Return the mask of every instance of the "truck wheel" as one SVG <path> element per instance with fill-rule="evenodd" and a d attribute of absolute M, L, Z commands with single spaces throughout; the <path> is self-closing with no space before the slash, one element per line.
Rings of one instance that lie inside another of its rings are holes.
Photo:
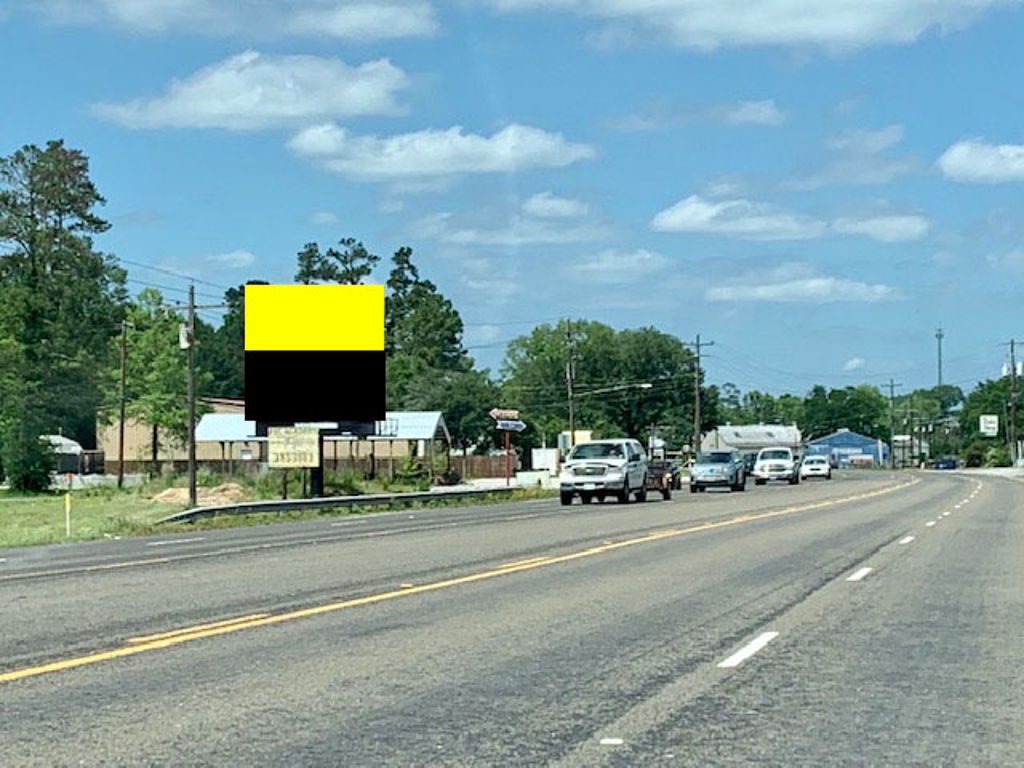
<path fill-rule="evenodd" d="M 568 506 L 572 504 L 573 497 L 573 493 L 568 493 L 562 492 L 560 495 L 561 506 Z"/>
<path fill-rule="evenodd" d="M 623 481 L 623 488 L 617 493 L 617 499 L 620 504 L 627 504 L 630 500 L 631 492 L 629 487 L 628 478 Z"/>
<path fill-rule="evenodd" d="M 755 479 L 755 485 L 761 486 L 766 484 L 766 480 L 762 479 Z"/>
<path fill-rule="evenodd" d="M 672 496 L 672 490 L 671 486 L 667 486 L 662 488 L 661 492 L 663 500 L 667 501 L 671 500 Z"/>
<path fill-rule="evenodd" d="M 646 502 L 647 494 L 647 478 L 645 475 L 643 482 L 643 484 L 640 489 L 636 491 L 635 497 L 637 501 L 641 503 Z"/>
<path fill-rule="evenodd" d="M 697 486 L 692 484 L 690 486 L 690 492 L 693 493 L 697 493 Z"/>

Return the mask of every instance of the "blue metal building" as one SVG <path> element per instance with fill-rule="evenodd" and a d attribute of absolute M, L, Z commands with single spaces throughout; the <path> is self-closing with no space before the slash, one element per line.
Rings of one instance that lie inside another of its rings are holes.
<path fill-rule="evenodd" d="M 806 455 L 824 455 L 833 457 L 839 466 L 874 464 L 878 465 L 884 464 L 888 459 L 890 447 L 883 441 L 853 432 L 844 428 L 834 433 L 808 442 L 806 448 Z"/>

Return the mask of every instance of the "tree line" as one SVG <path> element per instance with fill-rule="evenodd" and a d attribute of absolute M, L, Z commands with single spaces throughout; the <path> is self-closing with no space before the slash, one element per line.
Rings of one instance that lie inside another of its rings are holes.
<path fill-rule="evenodd" d="M 901 394 L 892 410 L 889 399 L 873 385 L 837 388 L 814 386 L 806 395 L 742 392 L 732 384 L 708 385 L 695 375 L 696 358 L 680 339 L 651 327 L 619 330 L 585 318 L 540 325 L 511 341 L 497 373 L 477 367 L 463 344 L 464 323 L 457 309 L 420 270 L 411 248 L 401 247 L 390 256 L 386 300 L 387 407 L 391 410 L 443 410 L 456 449 L 487 452 L 499 441 L 487 412 L 494 406 L 520 408 L 530 428 L 514 438 L 520 450 L 553 443 L 568 426 L 568 378 L 571 373 L 576 427 L 607 436 L 642 436 L 653 427 L 676 448 L 692 440 L 695 394 L 700 386 L 702 432 L 723 423 L 796 423 L 812 439 L 843 427 L 883 440 L 890 439 L 890 418 L 896 413 L 898 434 L 907 422 L 944 425 L 933 439 L 945 451 L 962 450 L 978 461 L 1002 462 L 997 443 L 980 441 L 976 417 L 981 413 L 1005 414 L 1008 392 L 1005 380 L 983 381 L 968 396 L 953 386 Z M 106 202 L 90 179 L 88 157 L 58 140 L 41 147 L 28 145 L 0 160 L 0 472 L 16 488 L 39 489 L 49 485 L 50 456 L 39 435 L 62 433 L 88 446 L 95 444 L 96 424 L 116 419 L 121 394 L 120 359 L 124 334 L 126 412 L 152 428 L 154 451 L 160 440 L 182 439 L 187 431 L 185 355 L 177 345 L 181 314 L 171 311 L 159 290 L 148 287 L 131 296 L 126 286 L 127 274 L 115 256 L 97 251 L 93 238 L 111 227 L 97 211 Z M 202 396 L 241 397 L 244 391 L 244 284 L 224 292 L 225 314 L 218 326 L 196 318 L 197 387 Z M 345 237 L 327 248 L 311 241 L 296 252 L 294 280 L 298 283 L 359 284 L 372 276 L 383 259 L 354 237 Z"/>

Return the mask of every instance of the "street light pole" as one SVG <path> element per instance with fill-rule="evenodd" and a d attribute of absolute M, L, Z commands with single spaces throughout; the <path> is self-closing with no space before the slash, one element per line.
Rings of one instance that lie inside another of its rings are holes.
<path fill-rule="evenodd" d="M 196 410 L 195 393 L 195 312 L 194 285 L 190 282 L 188 296 L 188 314 L 187 325 L 188 347 L 187 351 L 188 369 L 188 384 L 187 388 L 188 406 L 188 474 L 189 504 L 191 508 L 197 507 L 196 470 L 195 415 Z"/>

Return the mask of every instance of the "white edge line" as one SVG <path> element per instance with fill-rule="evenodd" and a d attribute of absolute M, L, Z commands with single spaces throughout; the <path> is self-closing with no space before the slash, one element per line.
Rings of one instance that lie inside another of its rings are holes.
<path fill-rule="evenodd" d="M 773 631 L 763 633 L 745 646 L 718 664 L 718 668 L 732 668 L 736 667 L 765 647 L 769 642 L 777 637 L 780 633 Z"/>
<path fill-rule="evenodd" d="M 908 544 L 912 542 L 915 538 L 914 536 L 907 536 L 898 543 L 903 544 Z"/>
<path fill-rule="evenodd" d="M 873 568 L 869 567 L 863 567 L 848 577 L 845 581 L 852 582 L 856 582 L 860 581 L 873 571 Z"/>
<path fill-rule="evenodd" d="M 205 540 L 205 537 L 194 537 L 189 538 L 170 540 L 164 540 L 152 542 L 147 542 L 145 546 L 152 547 L 163 546 L 176 544 L 191 543 Z"/>

